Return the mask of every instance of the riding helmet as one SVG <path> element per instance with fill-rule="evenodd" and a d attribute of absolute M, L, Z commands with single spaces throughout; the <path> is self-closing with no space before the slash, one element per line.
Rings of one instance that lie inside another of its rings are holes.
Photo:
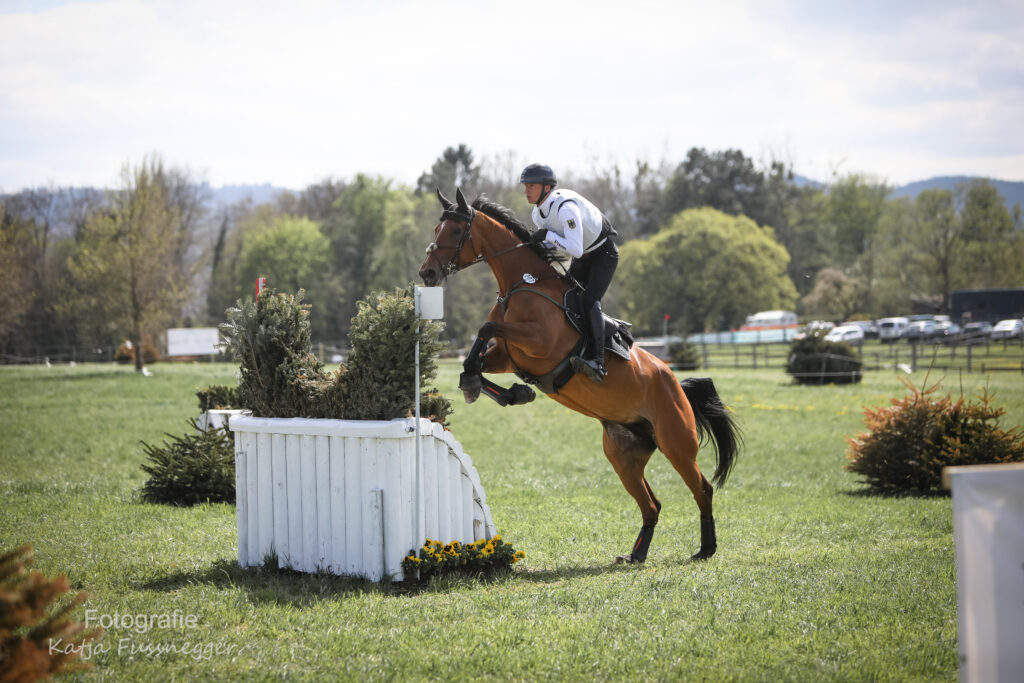
<path fill-rule="evenodd" d="M 520 184 L 532 183 L 555 186 L 557 182 L 555 175 L 551 167 L 543 164 L 530 164 L 521 172 Z"/>

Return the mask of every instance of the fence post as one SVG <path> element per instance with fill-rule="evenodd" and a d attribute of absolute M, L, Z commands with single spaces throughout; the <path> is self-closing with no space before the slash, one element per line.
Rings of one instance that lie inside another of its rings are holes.
<path fill-rule="evenodd" d="M 913 342 L 911 344 L 911 371 L 916 373 L 917 367 L 917 344 Z"/>
<path fill-rule="evenodd" d="M 756 370 L 757 368 L 757 351 L 759 344 L 753 344 L 752 347 L 753 369 Z"/>
<path fill-rule="evenodd" d="M 967 347 L 967 355 L 966 368 L 969 375 L 972 371 L 972 345 L 969 344 Z"/>

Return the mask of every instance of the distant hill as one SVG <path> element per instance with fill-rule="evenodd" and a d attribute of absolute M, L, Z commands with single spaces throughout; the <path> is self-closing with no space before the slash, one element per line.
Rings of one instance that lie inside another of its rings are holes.
<path fill-rule="evenodd" d="M 273 203 L 280 194 L 289 191 L 288 189 L 274 186 L 268 183 L 258 185 L 227 185 L 216 188 L 207 186 L 212 195 L 214 205 L 228 206 L 247 199 L 251 199 L 254 205 Z"/>
<path fill-rule="evenodd" d="M 954 191 L 959 184 L 969 182 L 979 178 L 970 176 L 941 176 L 913 182 L 897 187 L 890 193 L 890 198 L 897 198 L 906 197 L 912 199 L 924 190 L 937 189 Z M 1008 209 L 1012 212 L 1015 204 L 1019 203 L 1024 209 L 1024 182 L 987 179 L 1004 198 Z M 808 186 L 822 190 L 827 189 L 828 185 L 799 174 L 794 174 L 793 183 L 800 188 Z"/>
<path fill-rule="evenodd" d="M 954 191 L 957 185 L 975 180 L 975 177 L 959 176 L 945 176 L 932 178 L 907 184 L 897 188 L 892 192 L 891 197 L 907 197 L 912 198 L 924 190 L 935 189 Z M 1012 211 L 1015 204 L 1019 203 L 1024 208 L 1024 182 L 1018 182 L 989 179 L 989 181 L 1005 199 L 1007 207 Z"/>

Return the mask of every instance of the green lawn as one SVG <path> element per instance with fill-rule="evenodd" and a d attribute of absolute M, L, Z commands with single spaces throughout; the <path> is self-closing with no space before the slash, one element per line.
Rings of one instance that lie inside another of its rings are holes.
<path fill-rule="evenodd" d="M 957 619 L 951 500 L 865 496 L 855 477 L 843 471 L 847 437 L 862 429 L 861 408 L 880 405 L 906 391 L 894 372 L 869 372 L 859 386 L 795 387 L 780 370 L 708 370 L 745 429 L 746 446 L 728 484 L 715 495 L 720 552 L 707 563 L 688 562 L 699 541 L 697 507 L 665 458 L 656 453 L 647 473 L 664 506 L 647 564 L 640 566 L 613 565 L 613 556 L 628 551 L 640 524 L 639 513 L 602 454 L 600 426 L 543 398 L 528 406 L 502 409 L 484 399 L 469 407 L 458 399 L 451 429 L 476 464 L 499 532 L 528 556 L 513 575 L 488 582 L 447 578 L 418 591 L 328 576 L 242 570 L 237 566 L 234 507 L 220 504 L 184 509 L 138 503 L 143 457 L 139 441 L 158 442 L 164 432 L 183 433 L 197 410 L 194 392 L 205 385 L 234 382 L 233 365 L 157 365 L 148 379 L 119 366 L 0 367 L 0 548 L 32 542 L 41 571 L 66 574 L 75 587 L 88 591 L 93 616 L 182 614 L 193 617 L 194 626 L 137 631 L 111 628 L 93 658 L 97 671 L 82 678 L 125 680 L 321 679 L 422 680 L 953 680 L 957 678 Z M 987 385 L 1007 409 L 1004 425 L 1024 424 L 1024 383 L 1013 373 L 949 377 L 945 388 L 970 394 Z M 444 362 L 438 386 L 454 398 L 458 366 Z M 713 472 L 713 453 L 704 453 L 701 466 Z"/>

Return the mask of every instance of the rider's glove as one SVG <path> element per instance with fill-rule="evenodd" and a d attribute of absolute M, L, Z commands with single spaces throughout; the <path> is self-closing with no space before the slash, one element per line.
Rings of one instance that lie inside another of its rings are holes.
<path fill-rule="evenodd" d="M 539 229 L 531 235 L 530 240 L 531 243 L 542 243 L 546 238 L 549 231 L 545 228 Z"/>

